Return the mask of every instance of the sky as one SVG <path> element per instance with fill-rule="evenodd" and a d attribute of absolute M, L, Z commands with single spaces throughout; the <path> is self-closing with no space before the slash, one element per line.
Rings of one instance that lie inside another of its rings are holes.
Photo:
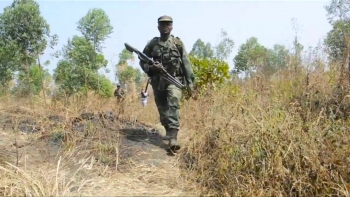
<path fill-rule="evenodd" d="M 148 41 L 159 34 L 157 27 L 157 18 L 163 15 L 169 15 L 174 19 L 172 35 L 179 37 L 184 42 L 186 50 L 189 52 L 195 42 L 199 38 L 205 42 L 210 42 L 213 46 L 219 43 L 222 28 L 235 43 L 231 56 L 226 60 L 233 69 L 233 58 L 237 53 L 240 45 L 245 43 L 252 36 L 256 37 L 260 43 L 266 47 L 271 47 L 275 44 L 283 44 L 291 48 L 295 33 L 293 29 L 292 20 L 294 18 L 300 42 L 306 47 L 315 46 L 324 38 L 331 27 L 327 20 L 324 6 L 329 4 L 331 0 L 322 0 L 268 1 L 172 1 L 167 0 L 159 1 L 121 1 L 117 0 L 111 1 L 96 0 L 84 1 L 73 0 L 69 1 L 38 0 L 42 15 L 50 25 L 51 34 L 57 34 L 59 38 L 59 43 L 52 51 L 49 47 L 41 58 L 41 62 L 48 60 L 52 63 L 46 67 L 52 75 L 59 59 L 53 58 L 49 55 L 56 50 L 61 50 L 68 40 L 75 35 L 82 35 L 77 29 L 77 23 L 90 9 L 97 8 L 103 9 L 109 17 L 114 31 L 104 43 L 103 54 L 109 62 L 107 67 L 111 72 L 105 75 L 112 81 L 116 82 L 114 65 L 118 62 L 118 54 L 124 49 L 124 43 L 128 43 L 142 51 Z M 0 0 L 0 14 L 4 8 L 10 5 L 12 1 Z M 138 68 L 138 61 L 133 66 Z"/>

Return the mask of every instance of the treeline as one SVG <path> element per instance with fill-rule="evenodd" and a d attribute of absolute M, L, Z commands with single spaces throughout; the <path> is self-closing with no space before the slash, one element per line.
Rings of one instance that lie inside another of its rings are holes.
<path fill-rule="evenodd" d="M 82 35 L 74 35 L 68 41 L 64 47 L 51 55 L 56 58 L 60 58 L 52 76 L 43 68 L 51 63 L 47 61 L 43 62 L 41 57 L 44 51 L 48 47 L 54 48 L 59 40 L 58 35 L 50 33 L 50 26 L 41 15 L 38 3 L 33 0 L 14 0 L 0 15 L 0 82 L 1 94 L 14 94 L 25 97 L 43 93 L 44 96 L 51 95 L 62 95 L 69 96 L 79 93 L 86 93 L 91 91 L 101 96 L 109 97 L 113 95 L 114 85 L 103 75 L 97 72 L 106 67 L 108 63 L 102 52 L 104 42 L 113 31 L 109 18 L 103 10 L 95 8 L 88 11 L 77 23 L 77 29 Z M 189 54 L 195 72 L 197 89 L 211 87 L 236 79 L 243 80 L 258 74 L 268 78 L 284 69 L 296 69 L 300 67 L 305 67 L 303 56 L 304 48 L 296 36 L 293 43 L 293 47 L 289 50 L 286 46 L 277 44 L 270 48 L 261 45 L 256 37 L 252 37 L 239 47 L 238 53 L 233 60 L 228 60 L 235 45 L 234 41 L 229 37 L 225 31 L 221 29 L 221 41 L 215 46 L 198 39 L 194 44 Z M 347 15 L 348 5 L 342 1 L 333 0 L 326 8 L 333 28 L 328 34 L 324 42 L 331 61 L 339 61 L 346 62 L 349 58 L 348 36 L 350 32 L 350 20 Z M 115 74 L 121 84 L 139 89 L 147 76 L 137 68 L 133 68 L 129 63 L 136 58 L 125 49 L 120 52 Z M 229 71 L 228 61 L 233 61 L 234 69 Z M 315 56 L 321 60 L 322 56 Z"/>
<path fill-rule="evenodd" d="M 56 58 L 60 58 L 52 76 L 49 73 L 44 67 L 50 64 L 50 61 L 42 62 L 41 57 L 47 47 L 54 48 L 57 44 L 59 37 L 55 34 L 51 34 L 50 30 L 50 26 L 41 15 L 39 6 L 37 2 L 33 0 L 14 0 L 11 5 L 5 8 L 0 17 L 0 78 L 1 94 L 12 93 L 19 96 L 28 97 L 42 93 L 44 96 L 51 95 L 64 95 L 68 97 L 75 94 L 87 93 L 89 90 L 99 95 L 108 97 L 112 96 L 115 88 L 112 82 L 103 75 L 98 73 L 99 70 L 106 67 L 108 63 L 102 52 L 104 42 L 113 31 L 109 18 L 103 10 L 99 9 L 92 9 L 88 11 L 86 15 L 77 22 L 77 29 L 82 35 L 73 35 L 63 47 L 63 48 L 50 55 Z M 141 83 L 144 76 L 139 70 L 128 65 L 127 61 L 133 58 L 132 54 L 122 50 L 119 56 L 119 62 L 116 66 L 117 70 L 116 74 L 120 83 L 125 84 L 130 82 Z"/>

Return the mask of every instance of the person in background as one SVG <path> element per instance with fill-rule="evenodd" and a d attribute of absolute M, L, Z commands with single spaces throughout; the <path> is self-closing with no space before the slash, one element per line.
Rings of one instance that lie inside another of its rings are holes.
<path fill-rule="evenodd" d="M 141 95 L 141 102 L 143 107 L 145 107 L 148 101 L 148 92 L 143 90 L 142 88 Z"/>
<path fill-rule="evenodd" d="M 114 96 L 116 97 L 118 101 L 121 101 L 124 97 L 125 93 L 123 89 L 122 90 L 120 84 L 117 84 L 117 88 L 114 92 Z"/>

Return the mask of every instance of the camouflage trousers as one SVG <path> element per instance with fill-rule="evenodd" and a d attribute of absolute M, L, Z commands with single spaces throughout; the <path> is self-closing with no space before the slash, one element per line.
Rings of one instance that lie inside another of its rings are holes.
<path fill-rule="evenodd" d="M 163 89 L 158 89 L 159 85 L 159 79 L 155 78 L 157 79 L 152 79 L 151 83 L 154 95 L 156 105 L 158 109 L 161 124 L 166 128 L 164 129 L 176 129 L 178 130 L 180 126 L 179 120 L 180 102 L 182 95 L 182 91 L 174 85 L 173 84 L 169 84 Z"/>

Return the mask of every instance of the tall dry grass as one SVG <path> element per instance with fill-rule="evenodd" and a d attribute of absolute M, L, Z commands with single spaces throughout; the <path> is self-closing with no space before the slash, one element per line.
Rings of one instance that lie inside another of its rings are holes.
<path fill-rule="evenodd" d="M 349 97 L 344 95 L 341 99 L 336 92 L 338 71 L 334 70 L 327 72 L 317 70 L 308 74 L 301 69 L 297 73 L 290 71 L 282 72 L 272 79 L 267 79 L 255 77 L 239 85 L 229 85 L 215 92 L 211 92 L 201 100 L 192 101 L 184 106 L 181 117 L 184 128 L 188 129 L 184 148 L 181 153 L 181 166 L 184 176 L 196 183 L 198 191 L 202 194 L 217 196 L 349 196 L 350 182 L 350 145 L 349 128 L 350 122 L 346 113 L 349 105 Z"/>
<path fill-rule="evenodd" d="M 192 193 L 210 196 L 349 196 L 350 182 L 350 152 L 348 131 L 350 123 L 349 118 L 349 104 L 348 87 L 341 76 L 337 66 L 332 66 L 330 71 L 324 72 L 320 68 L 308 73 L 305 69 L 281 71 L 269 79 L 258 75 L 250 79 L 222 86 L 218 90 L 209 92 L 197 100 L 190 100 L 182 102 L 180 141 L 184 147 L 178 155 L 177 170 L 181 170 L 181 178 L 176 183 L 185 183 L 192 188 Z M 74 178 L 59 164 L 49 170 L 30 174 L 19 167 L 9 164 L 0 167 L 1 176 L 0 181 L 2 195 L 92 195 L 101 189 L 98 184 L 110 189 L 117 188 L 125 193 L 145 194 L 147 185 L 143 180 L 150 181 L 161 195 L 161 183 L 166 182 L 169 171 L 164 169 L 135 168 L 131 177 L 102 179 L 96 179 L 99 173 L 106 173 L 114 168 L 99 168 L 95 174 L 85 172 L 80 166 L 69 172 L 81 172 L 80 178 Z M 151 89 L 148 106 L 142 107 L 139 98 L 128 98 L 122 103 L 117 104 L 115 99 L 102 99 L 91 95 L 87 98 L 72 100 L 69 104 L 47 100 L 44 104 L 40 98 L 29 100 L 16 100 L 5 96 L 1 101 L 1 109 L 9 112 L 11 108 L 22 106 L 22 115 L 26 111 L 33 117 L 39 118 L 49 114 L 62 115 L 66 120 L 78 116 L 83 112 L 93 112 L 113 110 L 119 118 L 132 123 L 143 123 L 154 127 L 159 125 L 158 115 Z M 117 150 L 112 148 L 118 146 L 117 141 L 109 140 L 101 140 L 101 134 L 108 138 L 115 138 L 109 133 L 102 133 L 96 130 L 89 130 L 88 139 L 95 142 L 93 146 L 80 146 L 81 136 L 67 132 L 63 133 L 67 154 L 75 151 L 88 154 L 80 158 L 102 158 L 117 167 Z M 170 186 L 163 190 L 178 195 L 182 194 Z M 58 130 L 42 132 L 42 135 L 53 134 Z M 67 157 L 68 163 L 72 162 L 71 157 Z M 87 174 L 91 175 L 83 178 Z"/>

